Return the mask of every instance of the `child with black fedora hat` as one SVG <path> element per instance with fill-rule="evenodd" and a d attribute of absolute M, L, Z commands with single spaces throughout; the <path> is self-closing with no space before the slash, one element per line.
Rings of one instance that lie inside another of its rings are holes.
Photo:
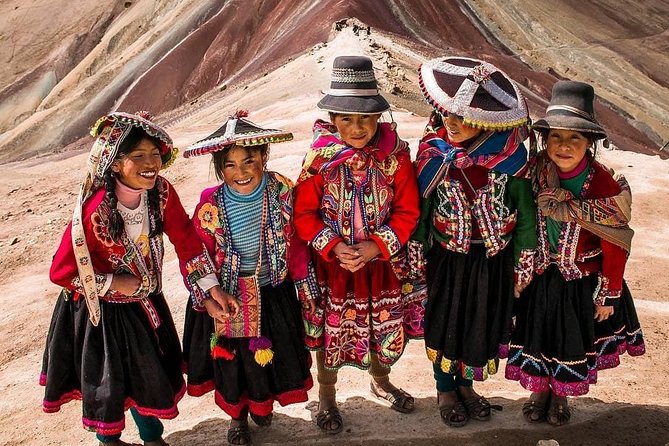
<path fill-rule="evenodd" d="M 406 311 L 413 311 L 422 316 L 421 305 L 403 306 L 401 288 L 406 271 L 404 247 L 419 216 L 417 185 L 407 143 L 401 140 L 390 123 L 379 123 L 379 117 L 391 107 L 379 92 L 371 59 L 363 56 L 341 56 L 334 60 L 330 88 L 317 106 L 330 113 L 330 122 L 317 120 L 313 127 L 314 139 L 304 160 L 296 188 L 294 219 L 298 235 L 311 246 L 321 293 L 316 313 L 306 317 L 307 344 L 317 351 L 319 406 L 316 422 L 323 431 L 334 434 L 342 430 L 343 422 L 336 404 L 337 369 L 347 365 L 369 370 L 372 377 L 371 388 L 373 393 L 396 410 L 404 413 L 414 411 L 414 400 L 407 392 L 392 385 L 389 379 L 390 366 L 402 355 L 408 337 L 403 323 Z"/>
<path fill-rule="evenodd" d="M 514 299 L 531 280 L 534 251 L 536 246 L 534 201 L 528 174 L 528 151 L 523 142 L 529 135 L 527 107 L 518 87 L 507 75 L 488 62 L 464 57 L 448 57 L 430 60 L 420 67 L 419 78 L 423 94 L 434 109 L 420 144 L 416 164 L 421 197 L 420 222 L 412 239 L 423 244 L 426 260 L 427 301 L 425 313 L 425 344 L 427 355 L 432 363 L 438 396 L 437 400 L 442 421 L 452 427 L 461 427 L 470 419 L 485 421 L 491 419 L 491 403 L 474 391 L 473 380 L 482 381 L 497 372 L 500 357 L 504 359 L 511 333 Z"/>
<path fill-rule="evenodd" d="M 643 337 L 630 292 L 623 278 L 633 232 L 628 225 L 631 215 L 631 198 L 629 186 L 623 177 L 615 175 L 593 157 L 597 141 L 606 138 L 606 132 L 596 120 L 594 112 L 594 89 L 588 84 L 571 81 L 559 81 L 554 85 L 551 100 L 544 118 L 532 125 L 541 137 L 544 149 L 538 156 L 535 183 L 538 204 L 536 276 L 519 300 L 515 330 L 512 338 L 506 372 L 507 378 L 520 381 L 521 385 L 533 393 L 523 407 L 523 415 L 530 422 L 548 421 L 551 425 L 562 425 L 568 422 L 571 415 L 566 397 L 587 394 L 590 384 L 596 383 L 598 370 L 617 366 L 624 351 L 635 357 L 645 352 Z"/>
<path fill-rule="evenodd" d="M 239 111 L 211 135 L 190 146 L 184 153 L 184 157 L 211 154 L 216 177 L 223 183 L 204 190 L 193 216 L 193 223 L 215 265 L 216 276 L 210 285 L 218 284 L 239 302 L 239 312 L 233 316 L 222 314 L 220 305 L 205 292 L 194 288 L 186 313 L 183 344 L 187 370 L 189 395 L 200 396 L 214 389 L 216 404 L 233 418 L 227 436 L 229 444 L 248 444 L 251 440 L 248 416 L 259 426 L 269 426 L 272 422 L 274 401 L 284 405 L 308 401 L 307 391 L 313 386 L 310 371 L 310 356 L 305 344 L 300 300 L 307 314 L 314 310 L 318 289 L 306 244 L 296 237 L 292 220 L 293 199 L 292 182 L 280 174 L 266 169 L 270 144 L 291 140 L 292 132 L 261 127 L 248 120 L 246 111 Z"/>

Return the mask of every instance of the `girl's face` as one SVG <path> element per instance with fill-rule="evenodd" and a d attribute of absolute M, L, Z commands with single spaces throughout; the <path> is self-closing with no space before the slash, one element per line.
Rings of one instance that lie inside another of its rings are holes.
<path fill-rule="evenodd" d="M 226 184 L 238 193 L 246 195 L 254 191 L 258 186 L 261 183 L 266 160 L 261 151 L 238 146 L 233 146 L 226 155 L 223 167 L 223 177 Z"/>
<path fill-rule="evenodd" d="M 341 138 L 345 143 L 354 148 L 359 149 L 363 148 L 369 143 L 376 133 L 378 126 L 378 121 L 381 114 L 339 114 L 334 117 L 333 123 L 336 127 Z"/>
<path fill-rule="evenodd" d="M 472 127 L 464 124 L 462 117 L 449 112 L 448 116 L 443 116 L 443 121 L 446 128 L 448 137 L 451 142 L 457 143 L 461 143 L 477 136 L 484 130 Z"/>
<path fill-rule="evenodd" d="M 546 147 L 548 156 L 556 165 L 561 172 L 570 172 L 577 167 L 584 157 L 590 143 L 588 139 L 581 133 L 577 131 L 558 129 L 550 129 L 547 136 Z"/>
<path fill-rule="evenodd" d="M 129 187 L 138 190 L 148 190 L 154 187 L 159 171 L 162 165 L 160 150 L 153 141 L 147 138 L 143 138 L 134 148 L 120 158 L 114 161 L 111 167 L 120 182 Z"/>

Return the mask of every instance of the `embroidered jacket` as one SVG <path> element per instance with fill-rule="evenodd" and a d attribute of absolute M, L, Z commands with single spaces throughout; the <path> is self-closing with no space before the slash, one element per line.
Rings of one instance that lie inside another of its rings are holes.
<path fill-rule="evenodd" d="M 536 247 L 536 211 L 531 182 L 525 179 L 494 171 L 478 165 L 473 165 L 463 169 L 451 168 L 429 196 L 421 201 L 421 215 L 418 227 L 412 237 L 428 246 L 434 241 L 438 242 L 446 249 L 461 253 L 469 253 L 472 239 L 482 240 L 488 257 L 492 257 L 505 248 L 513 237 L 516 283 L 528 284 L 532 277 L 534 251 Z"/>
<path fill-rule="evenodd" d="M 538 246 L 536 262 L 537 273 L 542 274 L 551 262 L 556 263 L 565 280 L 574 280 L 597 273 L 600 281 L 594 299 L 596 305 L 615 305 L 622 292 L 623 276 L 627 259 L 628 253 L 625 249 L 590 232 L 574 221 L 564 222 L 560 234 L 556 253 L 551 254 L 547 232 L 546 218 L 538 208 Z M 593 160 L 587 168 L 588 173 L 580 194 L 580 199 L 592 199 L 612 197 L 618 195 L 621 191 L 620 185 L 603 165 Z"/>
<path fill-rule="evenodd" d="M 115 243 L 111 238 L 108 230 L 109 226 L 110 206 L 105 197 L 105 190 L 101 187 L 85 203 L 82 210 L 82 220 L 94 270 L 96 285 L 99 292 L 103 288 L 108 274 L 128 273 L 137 276 L 142 282 L 138 295 L 145 297 L 151 293 L 160 292 L 162 288 L 162 267 L 164 250 L 162 234 L 136 242 L 130 240 L 124 232 L 119 243 Z M 203 247 L 172 185 L 165 178 L 158 176 L 157 185 L 160 195 L 160 209 L 164 233 L 168 235 L 175 248 L 187 286 L 194 287 L 198 279 L 213 272 L 213 264 Z M 50 271 L 51 281 L 73 292 L 76 300 L 83 292 L 72 245 L 71 222 L 64 233 L 59 247 L 54 257 Z M 119 302 L 142 301 L 141 297 L 123 295 L 110 288 L 101 299 Z"/>
<path fill-rule="evenodd" d="M 325 162 L 321 169 L 313 169 L 313 174 L 306 178 L 304 165 L 301 181 L 296 188 L 295 223 L 299 237 L 311 243 L 312 247 L 326 260 L 334 260 L 333 248 L 340 242 L 354 244 L 355 213 L 354 204 L 356 197 L 363 207 L 361 214 L 365 237 L 375 242 L 381 251 L 380 258 L 389 261 L 406 244 L 419 216 L 417 183 L 408 147 L 387 124 L 379 124 L 378 146 L 373 145 L 360 149 L 347 148 L 334 134 L 328 138 L 336 142 L 332 147 L 340 146 L 355 153 L 348 160 L 338 164 L 330 160 L 331 168 Z M 366 171 L 366 178 L 359 186 L 353 178 L 353 162 Z M 317 149 L 312 146 L 312 152 L 326 152 L 329 146 Z M 318 129 L 319 122 L 314 126 Z M 337 159 L 335 154 L 331 159 Z"/>
<path fill-rule="evenodd" d="M 289 277 L 295 282 L 300 300 L 315 299 L 319 294 L 313 266 L 310 261 L 307 245 L 296 237 L 292 221 L 293 211 L 292 181 L 275 172 L 267 172 L 267 183 L 264 193 L 267 197 L 269 206 L 267 223 L 263 229 L 263 261 L 269 269 L 270 283 L 276 287 Z M 238 280 L 241 267 L 241 256 L 233 248 L 224 198 L 225 189 L 220 185 L 202 191 L 200 202 L 194 211 L 193 222 L 197 232 L 214 261 L 217 276 L 223 289 L 232 295 L 237 295 Z M 204 311 L 203 300 L 209 296 L 199 288 L 191 288 L 194 309 Z"/>

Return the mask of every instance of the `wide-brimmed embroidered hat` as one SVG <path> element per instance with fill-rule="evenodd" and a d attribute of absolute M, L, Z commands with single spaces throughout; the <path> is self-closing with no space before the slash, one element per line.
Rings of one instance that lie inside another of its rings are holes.
<path fill-rule="evenodd" d="M 571 81 L 558 81 L 553 86 L 551 99 L 546 111 L 546 116 L 533 124 L 533 128 L 542 129 L 557 129 L 574 130 L 591 134 L 597 139 L 606 138 L 606 133 L 595 118 L 594 107 L 594 90 L 592 86 L 586 83 Z"/>
<path fill-rule="evenodd" d="M 255 146 L 270 143 L 275 143 L 293 140 L 293 133 L 284 130 L 263 128 L 246 119 L 249 113 L 245 110 L 240 110 L 230 117 L 226 123 L 210 135 L 198 141 L 190 146 L 184 151 L 183 156 L 187 158 L 211 153 L 222 150 L 227 147 L 232 145 L 247 146 Z"/>
<path fill-rule="evenodd" d="M 384 97 L 380 95 L 371 59 L 364 56 L 339 56 L 334 59 L 330 88 L 326 94 L 317 104 L 318 108 L 330 112 L 352 114 L 372 114 L 383 113 L 391 107 Z"/>
<path fill-rule="evenodd" d="M 451 113 L 462 117 L 466 125 L 487 130 L 506 130 L 524 125 L 528 120 L 528 112 L 526 103 L 517 85 L 503 72 L 490 63 L 476 59 L 461 57 L 440 57 L 422 64 L 419 70 L 419 84 L 427 102 L 443 115 Z"/>

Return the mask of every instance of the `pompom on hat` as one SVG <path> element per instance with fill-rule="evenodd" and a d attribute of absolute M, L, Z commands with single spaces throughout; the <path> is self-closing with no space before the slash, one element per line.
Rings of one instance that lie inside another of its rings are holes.
<path fill-rule="evenodd" d="M 557 129 L 572 130 L 591 134 L 597 139 L 606 138 L 606 132 L 596 120 L 594 110 L 594 89 L 590 84 L 574 81 L 558 81 L 553 86 L 550 103 L 546 110 L 546 116 L 533 124 L 534 129 Z"/>
<path fill-rule="evenodd" d="M 472 127 L 495 131 L 506 130 L 523 126 L 529 119 L 527 105 L 517 85 L 503 72 L 490 63 L 476 59 L 461 57 L 440 57 L 422 64 L 419 70 L 419 84 L 426 101 L 435 109 L 443 115 L 454 114 L 462 117 L 464 124 Z"/>
<path fill-rule="evenodd" d="M 284 130 L 263 128 L 246 119 L 249 113 L 245 110 L 241 110 L 230 116 L 229 120 L 213 133 L 191 145 L 184 151 L 183 156 L 187 158 L 194 156 L 204 155 L 222 150 L 227 147 L 232 145 L 247 146 L 255 146 L 270 143 L 275 143 L 289 141 L 293 139 L 293 133 Z"/>
<path fill-rule="evenodd" d="M 364 56 L 339 56 L 334 59 L 330 87 L 326 94 L 317 104 L 318 108 L 329 112 L 349 114 L 377 114 L 382 113 L 390 109 L 390 105 L 384 97 L 380 95 L 371 59 Z"/>

